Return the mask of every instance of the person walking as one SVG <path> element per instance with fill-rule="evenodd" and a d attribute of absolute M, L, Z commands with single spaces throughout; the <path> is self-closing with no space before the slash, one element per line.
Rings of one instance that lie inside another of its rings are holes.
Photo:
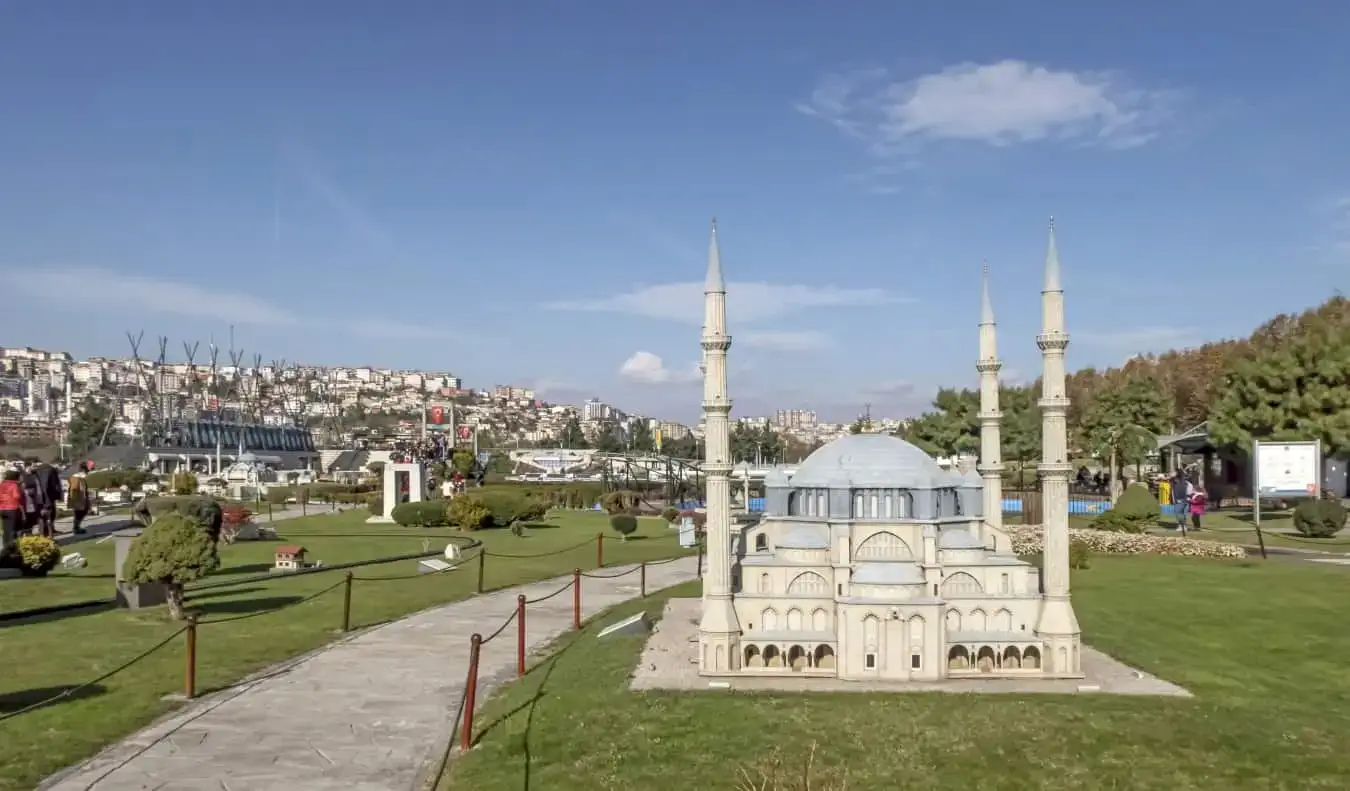
<path fill-rule="evenodd" d="M 19 484 L 23 492 L 24 518 L 22 533 L 26 535 L 31 533 L 40 525 L 42 505 L 42 495 L 43 489 L 36 475 L 36 468 L 37 462 L 33 460 L 28 462 L 20 471 Z"/>
<path fill-rule="evenodd" d="M 40 534 L 46 538 L 55 538 L 55 521 L 57 504 L 64 500 L 64 489 L 59 473 L 56 468 L 44 462 L 39 462 L 35 465 L 34 474 L 41 491 L 41 501 L 39 511 L 39 520 Z"/>
<path fill-rule="evenodd" d="M 10 469 L 4 472 L 3 479 L 0 483 L 0 555 L 6 554 L 16 543 L 19 535 L 25 530 L 26 520 L 26 511 L 24 490 L 20 483 L 20 474 L 18 470 Z"/>
<path fill-rule="evenodd" d="M 1194 492 L 1194 488 L 1186 476 L 1184 470 L 1179 468 L 1176 472 L 1171 482 L 1171 502 L 1175 509 L 1176 525 L 1175 529 L 1184 533 L 1186 529 L 1189 514 L 1190 498 Z"/>
<path fill-rule="evenodd" d="M 83 522 L 90 509 L 91 499 L 87 484 L 84 465 L 82 463 L 77 471 L 69 477 L 66 503 L 72 513 L 74 534 L 83 534 L 87 532 L 83 526 Z"/>
<path fill-rule="evenodd" d="M 1201 518 L 1205 511 L 1207 498 L 1207 494 L 1204 490 L 1197 487 L 1192 495 L 1190 499 L 1189 508 L 1192 526 L 1192 529 L 1197 531 L 1201 529 Z"/>

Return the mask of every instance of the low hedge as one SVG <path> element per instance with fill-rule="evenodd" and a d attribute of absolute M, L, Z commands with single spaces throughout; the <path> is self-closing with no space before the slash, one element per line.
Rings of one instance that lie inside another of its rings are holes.
<path fill-rule="evenodd" d="M 1153 554 L 1157 555 L 1212 558 L 1245 558 L 1246 551 L 1237 545 L 1179 537 L 1124 533 L 1099 530 L 1069 528 L 1071 544 L 1081 542 L 1088 552 L 1103 554 Z M 1011 540 L 1014 553 L 1018 555 L 1039 555 L 1042 551 L 1042 527 L 1015 525 L 1003 528 Z"/>
<path fill-rule="evenodd" d="M 221 503 L 213 498 L 201 495 L 175 496 L 151 496 L 138 501 L 133 510 L 133 516 L 144 526 L 148 526 L 156 519 L 167 514 L 179 514 L 192 520 L 208 533 L 212 541 L 218 540 L 223 525 L 223 515 Z"/>
<path fill-rule="evenodd" d="M 394 521 L 401 526 L 414 527 L 439 527 L 448 525 L 448 518 L 444 501 L 421 501 L 401 503 L 395 506 L 391 515 Z"/>
<path fill-rule="evenodd" d="M 1344 527 L 1347 519 L 1347 510 L 1338 501 L 1326 499 L 1309 499 L 1299 503 L 1294 509 L 1293 522 L 1299 533 L 1306 537 L 1315 538 L 1325 538 L 1333 536 Z"/>

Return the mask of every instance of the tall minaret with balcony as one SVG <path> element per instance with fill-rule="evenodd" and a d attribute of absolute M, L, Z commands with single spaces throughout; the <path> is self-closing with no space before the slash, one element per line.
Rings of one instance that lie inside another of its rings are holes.
<path fill-rule="evenodd" d="M 726 359 L 731 340 L 726 327 L 726 290 L 721 266 L 715 219 L 713 223 L 705 290 L 705 310 L 702 335 L 704 392 L 702 406 L 705 431 L 706 529 L 708 568 L 703 581 L 702 617 L 699 628 L 700 650 L 700 673 L 714 675 L 740 670 L 740 627 L 732 598 L 731 579 L 731 508 L 729 419 L 732 403 L 728 398 Z"/>
<path fill-rule="evenodd" d="M 1068 457 L 1065 352 L 1070 338 L 1065 331 L 1064 300 L 1053 218 L 1050 222 L 1042 299 L 1042 329 L 1036 340 L 1042 354 L 1042 397 L 1039 402 L 1042 413 L 1042 459 L 1039 469 L 1042 484 L 1043 536 L 1043 603 L 1036 630 L 1045 647 L 1044 667 L 1048 675 L 1063 677 L 1080 677 L 1080 629 L 1070 600 L 1068 511 L 1069 507 L 1069 483 L 1072 466 Z"/>
<path fill-rule="evenodd" d="M 982 267 L 982 287 L 981 318 L 979 328 L 979 359 L 976 366 L 979 373 L 980 391 L 980 409 L 978 415 L 980 427 L 980 448 L 979 471 L 983 480 L 983 520 L 985 525 L 995 529 L 1002 528 L 1002 472 L 1004 468 L 1001 459 L 1001 417 L 998 373 L 1003 365 L 997 354 L 996 325 L 990 295 L 988 264 Z"/>

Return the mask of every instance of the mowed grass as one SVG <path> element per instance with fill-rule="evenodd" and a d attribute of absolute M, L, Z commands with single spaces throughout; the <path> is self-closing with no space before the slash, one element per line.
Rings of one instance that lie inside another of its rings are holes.
<path fill-rule="evenodd" d="M 606 566 L 683 554 L 673 531 L 661 519 L 640 519 L 639 532 L 623 543 L 609 530 L 606 516 L 582 512 L 558 512 L 519 538 L 502 529 L 460 533 L 446 528 L 426 529 L 365 525 L 365 510 L 282 521 L 275 525 L 284 543 L 301 544 L 309 550 L 309 559 L 331 564 L 421 552 L 427 540 L 433 553 L 442 550 L 452 534 L 479 538 L 489 553 L 530 554 L 559 553 L 530 558 L 486 557 L 485 587 L 491 590 L 596 567 L 595 534 L 605 532 Z M 189 607 L 199 613 L 197 682 L 199 695 L 225 687 L 247 675 L 336 639 L 341 624 L 343 571 L 277 577 L 189 594 Z M 54 704 L 0 722 L 0 791 L 31 789 L 45 776 L 77 762 L 174 707 L 163 698 L 184 688 L 184 638 L 179 635 L 160 650 L 93 687 Z M 159 609 L 136 612 L 114 610 L 74 613 L 49 619 L 0 623 L 0 716 L 99 677 L 170 636 L 181 627 Z M 352 628 L 376 624 L 473 594 L 478 560 L 470 559 L 459 570 L 417 577 L 415 559 L 354 569 Z M 221 545 L 223 569 L 208 582 L 267 574 L 278 541 Z M 28 594 L 24 607 L 39 606 L 44 586 L 58 580 L 19 580 L 0 583 L 0 590 L 15 584 Z M 90 548 L 90 573 L 111 573 L 111 544 Z M 77 583 L 112 591 L 111 578 Z"/>
<path fill-rule="evenodd" d="M 1336 553 L 1350 553 L 1350 536 L 1343 535 L 1325 539 L 1309 538 L 1296 534 L 1290 534 L 1293 530 L 1292 512 L 1281 511 L 1262 516 L 1261 535 L 1267 547 Z M 1200 531 L 1192 530 L 1188 522 L 1186 537 L 1190 538 L 1242 545 L 1254 551 L 1259 545 L 1256 530 L 1249 510 L 1233 510 L 1208 513 L 1202 516 Z M 1176 524 L 1174 518 L 1163 516 L 1151 532 L 1162 535 L 1182 535 L 1169 529 Z M 1074 528 L 1093 529 L 1093 516 L 1071 515 L 1070 526 Z M 1016 523 L 1008 519 L 1009 524 Z"/>
<path fill-rule="evenodd" d="M 626 685 L 644 641 L 639 636 L 595 642 L 594 631 L 618 617 L 644 609 L 658 618 L 668 593 L 625 605 L 561 645 L 557 654 L 505 689 L 479 715 L 479 747 L 455 759 L 440 791 L 651 789 L 800 789 L 866 791 L 973 789 L 1345 789 L 1350 772 L 1350 676 L 1344 669 L 1350 634 L 1343 626 L 1342 604 L 1350 594 L 1350 576 L 1341 571 L 1254 561 L 1212 561 L 1151 557 L 1094 557 L 1091 569 L 1073 572 L 1076 607 L 1087 642 L 1129 663 L 1187 687 L 1195 698 L 919 693 L 756 694 L 715 691 L 692 693 L 631 693 Z M 803 785 L 801 767 L 814 748 L 813 784 Z M 759 785 L 779 759 L 781 784 Z M 676 595 L 697 595 L 697 586 L 683 586 Z"/>

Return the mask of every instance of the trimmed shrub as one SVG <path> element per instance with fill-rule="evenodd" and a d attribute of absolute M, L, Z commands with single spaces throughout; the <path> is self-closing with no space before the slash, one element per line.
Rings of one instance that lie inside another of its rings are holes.
<path fill-rule="evenodd" d="M 1091 525 L 1095 529 L 1113 532 L 1130 533 L 1144 533 L 1148 522 L 1144 520 L 1127 518 L 1115 509 L 1105 511 L 1092 520 Z"/>
<path fill-rule="evenodd" d="M 170 483 L 170 488 L 173 494 L 183 496 L 195 495 L 198 491 L 198 482 L 195 474 L 188 472 L 179 472 L 172 475 Z"/>
<path fill-rule="evenodd" d="M 460 494 L 450 500 L 446 509 L 447 521 L 452 525 L 465 530 L 476 530 L 491 524 L 492 514 L 488 506 L 475 496 L 470 494 Z"/>
<path fill-rule="evenodd" d="M 17 554 L 22 572 L 27 576 L 41 577 L 47 575 L 59 562 L 62 554 L 59 547 L 55 541 L 49 538 L 38 536 L 20 536 L 17 542 Z"/>
<path fill-rule="evenodd" d="M 638 525 L 638 521 L 636 516 L 629 514 L 618 514 L 610 516 L 610 527 L 626 541 L 626 538 L 637 530 Z"/>
<path fill-rule="evenodd" d="M 133 542 L 124 570 L 128 581 L 135 583 L 159 583 L 165 585 L 171 616 L 176 619 L 183 619 L 183 585 L 202 578 L 218 567 L 219 562 L 214 543 L 194 521 L 180 514 L 171 513 L 157 519 Z"/>
<path fill-rule="evenodd" d="M 678 509 L 668 505 L 661 513 L 661 517 L 669 523 L 673 523 L 679 520 L 680 516 L 680 513 Z"/>
<path fill-rule="evenodd" d="M 1161 513 L 1160 503 L 1145 485 L 1136 483 L 1128 486 L 1111 510 L 1116 512 L 1122 518 L 1133 521 L 1146 522 L 1151 522 L 1160 517 Z"/>
<path fill-rule="evenodd" d="M 137 502 L 133 509 L 133 516 L 144 526 L 149 526 L 162 517 L 172 514 L 183 515 L 198 525 L 208 536 L 213 543 L 219 538 L 222 524 L 222 515 L 220 503 L 209 497 L 201 495 L 192 496 L 153 496 L 144 498 Z"/>
<path fill-rule="evenodd" d="M 158 479 L 154 474 L 137 469 L 124 469 L 120 470 L 97 470 L 86 474 L 86 482 L 91 490 L 119 489 L 123 486 L 133 489 L 138 489 L 145 484 Z"/>
<path fill-rule="evenodd" d="M 1069 549 L 1069 568 L 1078 570 L 1088 569 L 1090 565 L 1091 550 L 1085 541 L 1071 539 Z"/>
<path fill-rule="evenodd" d="M 1347 519 L 1347 510 L 1338 501 L 1325 499 L 1321 500 L 1309 499 L 1299 503 L 1294 510 L 1293 520 L 1295 528 L 1305 537 L 1316 538 L 1331 537 L 1344 527 Z"/>
<path fill-rule="evenodd" d="M 382 492 L 372 492 L 364 496 L 364 504 L 368 511 L 373 515 L 378 516 L 383 514 L 383 496 Z"/>
<path fill-rule="evenodd" d="M 391 515 L 395 522 L 401 526 L 422 527 L 434 527 L 445 526 L 447 522 L 446 510 L 442 503 L 430 501 L 401 503 L 395 506 Z"/>

